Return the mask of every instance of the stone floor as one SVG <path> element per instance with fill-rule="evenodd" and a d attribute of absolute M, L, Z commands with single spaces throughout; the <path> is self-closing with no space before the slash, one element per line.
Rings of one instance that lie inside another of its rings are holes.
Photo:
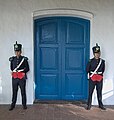
<path fill-rule="evenodd" d="M 107 110 L 105 111 L 104 111 L 100 109 L 96 106 L 92 107 L 93 108 L 89 111 L 88 111 L 85 109 L 86 105 L 84 104 L 71 104 L 73 103 L 59 104 L 60 103 L 55 104 L 51 103 L 52 104 L 43 103 L 45 104 L 39 103 L 38 104 L 30 105 L 27 110 L 23 110 L 22 108 L 23 107 L 18 105 L 13 111 L 9 111 L 9 105 L 0 105 L 0 120 L 114 120 L 114 106 L 107 106 Z"/>

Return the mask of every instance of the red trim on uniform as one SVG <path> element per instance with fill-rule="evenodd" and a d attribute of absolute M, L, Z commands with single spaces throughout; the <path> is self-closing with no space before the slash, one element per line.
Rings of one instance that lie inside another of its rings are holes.
<path fill-rule="evenodd" d="M 23 72 L 13 72 L 12 75 L 12 77 L 16 79 L 17 78 L 21 79 L 20 80 L 24 78 L 25 77 L 25 73 Z"/>
<path fill-rule="evenodd" d="M 98 74 L 95 74 L 91 77 L 90 77 L 92 81 L 101 81 L 103 78 L 103 76 Z"/>

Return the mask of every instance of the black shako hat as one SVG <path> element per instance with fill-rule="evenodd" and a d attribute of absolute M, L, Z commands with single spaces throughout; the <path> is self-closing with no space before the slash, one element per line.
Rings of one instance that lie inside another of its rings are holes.
<path fill-rule="evenodd" d="M 17 40 L 15 45 L 14 43 L 14 51 L 21 51 L 22 47 L 22 45 L 17 43 Z"/>
<path fill-rule="evenodd" d="M 96 44 L 97 45 L 92 48 L 94 54 L 95 53 L 99 53 L 100 51 L 100 45 L 99 47 L 97 42 Z"/>

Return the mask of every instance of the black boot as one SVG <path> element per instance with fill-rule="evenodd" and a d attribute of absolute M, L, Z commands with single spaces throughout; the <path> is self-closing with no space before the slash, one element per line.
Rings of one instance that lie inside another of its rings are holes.
<path fill-rule="evenodd" d="M 16 107 L 11 105 L 9 109 L 9 111 L 11 111 Z"/>
<path fill-rule="evenodd" d="M 88 105 L 86 109 L 86 110 L 90 110 L 91 109 L 91 105 Z"/>
<path fill-rule="evenodd" d="M 26 104 L 24 107 L 23 105 L 23 109 L 26 110 L 27 108 Z"/>
<path fill-rule="evenodd" d="M 100 109 L 105 110 L 107 109 L 103 106 L 99 106 Z"/>

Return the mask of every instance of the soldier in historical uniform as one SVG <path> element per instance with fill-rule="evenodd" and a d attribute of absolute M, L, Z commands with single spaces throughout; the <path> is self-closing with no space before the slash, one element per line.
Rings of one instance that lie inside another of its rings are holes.
<path fill-rule="evenodd" d="M 17 40 L 15 45 L 14 43 L 14 47 L 15 55 L 17 55 L 9 58 L 10 64 L 10 68 L 12 72 L 11 71 L 12 79 L 12 90 L 13 94 L 12 95 L 12 103 L 10 109 L 9 109 L 10 111 L 14 109 L 16 104 L 17 96 L 18 88 L 19 86 L 21 91 L 22 101 L 23 109 L 27 109 L 26 100 L 26 81 L 27 77 L 26 73 L 29 71 L 28 58 L 24 56 L 21 55 L 22 51 L 21 48 L 22 50 L 22 46 L 21 44 L 17 44 Z"/>
<path fill-rule="evenodd" d="M 105 110 L 106 110 L 106 109 L 103 104 L 102 101 L 102 95 L 103 79 L 103 74 L 105 70 L 105 60 L 101 59 L 100 56 L 101 52 L 100 49 L 100 45 L 99 47 L 97 43 L 96 46 L 95 46 L 92 48 L 94 56 L 94 58 L 90 59 L 87 65 L 86 70 L 88 74 L 89 84 L 89 93 L 87 105 L 87 110 L 90 110 L 91 108 L 92 96 L 95 86 L 96 86 L 97 93 L 97 97 L 99 106 L 100 109 Z"/>

